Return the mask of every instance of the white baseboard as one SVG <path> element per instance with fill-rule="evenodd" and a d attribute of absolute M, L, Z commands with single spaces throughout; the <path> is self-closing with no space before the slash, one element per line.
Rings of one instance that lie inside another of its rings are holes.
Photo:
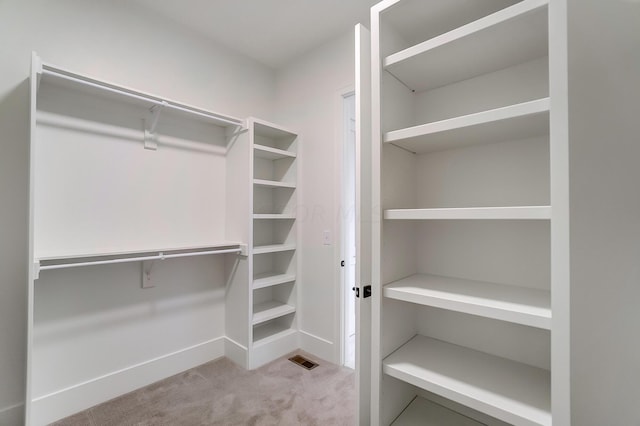
<path fill-rule="evenodd" d="M 20 426 L 24 424 L 24 404 L 22 403 L 0 409 L 0 426 Z"/>
<path fill-rule="evenodd" d="M 265 339 L 265 341 L 254 345 L 250 355 L 249 369 L 256 369 L 278 358 L 296 350 L 300 347 L 299 342 L 299 332 L 296 330 L 288 330 L 287 332 L 278 334 L 277 336 L 271 338 Z"/>
<path fill-rule="evenodd" d="M 31 417 L 33 426 L 45 425 L 121 395 L 210 361 L 225 355 L 225 342 L 226 338 L 223 336 L 116 371 L 34 399 L 32 403 L 32 412 Z"/>
<path fill-rule="evenodd" d="M 225 339 L 225 356 L 237 364 L 245 369 L 248 369 L 248 348 L 229 338 L 227 336 Z"/>
<path fill-rule="evenodd" d="M 339 360 L 335 360 L 335 347 L 333 342 L 327 340 L 304 331 L 300 330 L 299 332 L 300 336 L 300 348 L 305 351 L 332 363 L 339 364 Z"/>

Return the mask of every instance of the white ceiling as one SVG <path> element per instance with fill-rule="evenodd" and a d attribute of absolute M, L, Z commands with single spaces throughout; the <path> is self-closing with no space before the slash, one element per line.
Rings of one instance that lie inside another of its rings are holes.
<path fill-rule="evenodd" d="M 380 0 L 181 0 L 134 0 L 143 7 L 150 9 L 199 33 L 229 48 L 247 55 L 272 68 L 277 68 L 285 64 L 295 56 L 350 30 L 357 23 L 364 23 L 368 28 L 370 7 Z"/>

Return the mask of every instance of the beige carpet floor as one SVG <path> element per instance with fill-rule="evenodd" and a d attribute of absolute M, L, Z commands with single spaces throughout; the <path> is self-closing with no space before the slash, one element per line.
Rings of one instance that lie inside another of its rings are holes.
<path fill-rule="evenodd" d="M 296 352 L 321 365 L 312 370 L 307 370 L 288 360 L 289 355 L 253 371 L 247 371 L 225 358 L 219 359 L 150 385 L 91 408 L 55 423 L 56 426 L 159 425 L 315 425 L 346 426 L 355 424 L 356 399 L 355 394 L 355 375 L 353 370 L 337 366 L 300 351 Z"/>

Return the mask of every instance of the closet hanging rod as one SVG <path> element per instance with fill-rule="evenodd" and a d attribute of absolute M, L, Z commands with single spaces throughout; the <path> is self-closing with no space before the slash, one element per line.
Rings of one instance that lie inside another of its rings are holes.
<path fill-rule="evenodd" d="M 217 114 L 187 106 L 178 104 L 158 98 L 152 97 L 143 93 L 134 91 L 129 89 L 114 87 L 108 84 L 77 76 L 70 75 L 64 72 L 59 71 L 46 65 L 43 65 L 42 74 L 51 76 L 98 89 L 150 103 L 154 105 L 159 105 L 164 107 L 210 119 L 216 121 L 236 126 L 243 127 L 243 120 L 226 117 Z"/>
<path fill-rule="evenodd" d="M 37 270 L 40 271 L 44 270 L 63 269 L 76 267 L 87 266 L 133 262 L 156 260 L 163 260 L 172 258 L 189 257 L 215 254 L 234 253 L 242 253 L 242 248 L 235 248 L 231 249 L 227 249 L 203 251 L 183 253 L 167 254 L 160 252 L 156 255 L 150 256 L 141 256 L 116 259 L 69 263 L 64 263 L 48 265 L 40 265 L 37 261 Z"/>

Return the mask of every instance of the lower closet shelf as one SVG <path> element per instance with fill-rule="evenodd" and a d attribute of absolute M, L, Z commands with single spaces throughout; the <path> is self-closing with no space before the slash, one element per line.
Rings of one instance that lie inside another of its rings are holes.
<path fill-rule="evenodd" d="M 423 336 L 417 335 L 386 358 L 383 362 L 383 372 L 391 376 L 514 425 L 551 425 L 550 400 L 550 376 L 549 371 Z"/>
<path fill-rule="evenodd" d="M 275 244 L 273 245 L 255 246 L 253 250 L 253 254 L 260 254 L 280 252 L 287 251 L 292 251 L 296 249 L 295 244 Z"/>
<path fill-rule="evenodd" d="M 394 421 L 391 426 L 441 426 L 445 425 L 468 426 L 482 426 L 483 424 L 440 405 L 420 397 L 416 397 Z"/>
<path fill-rule="evenodd" d="M 287 304 L 276 301 L 268 301 L 255 305 L 253 309 L 253 325 L 255 325 L 281 317 L 295 312 L 295 307 Z"/>

